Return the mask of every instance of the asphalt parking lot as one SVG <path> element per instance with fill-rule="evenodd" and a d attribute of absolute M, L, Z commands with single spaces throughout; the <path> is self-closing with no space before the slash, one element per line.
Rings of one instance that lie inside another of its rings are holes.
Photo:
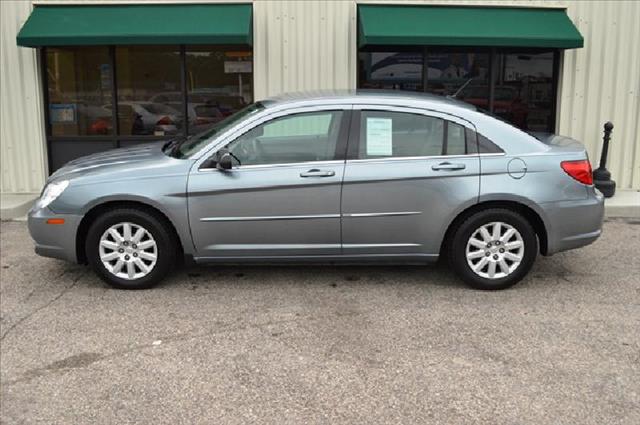
<path fill-rule="evenodd" d="M 614 220 L 606 222 L 604 236 L 591 247 L 538 260 L 530 276 L 510 291 L 484 292 L 467 289 L 444 267 L 196 267 L 176 272 L 157 289 L 133 292 L 110 289 L 84 267 L 35 256 L 24 222 L 1 223 L 0 315 L 1 415 L 3 423 L 50 423 L 73 424 L 104 423 L 292 423 L 417 423 L 566 424 L 640 423 L 640 221 Z"/>

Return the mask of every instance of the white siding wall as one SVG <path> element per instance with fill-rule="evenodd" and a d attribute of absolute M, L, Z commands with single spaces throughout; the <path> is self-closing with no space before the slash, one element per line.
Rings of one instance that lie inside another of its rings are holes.
<path fill-rule="evenodd" d="M 599 160 L 604 123 L 609 120 L 613 122 L 614 127 L 607 166 L 620 188 L 640 188 L 640 2 L 634 1 L 617 2 L 609 1 L 577 1 L 569 3 L 568 13 L 585 39 L 585 48 L 565 51 L 561 82 L 559 113 L 559 132 L 573 137 L 585 143 L 595 167 Z"/>
<path fill-rule="evenodd" d="M 285 92 L 326 89 L 340 89 L 355 88 L 357 55 L 356 6 L 354 2 L 348 1 L 329 2 L 320 0 L 282 1 L 261 0 L 254 2 L 254 26 L 255 94 L 257 99 Z"/>
<path fill-rule="evenodd" d="M 620 188 L 640 188 L 640 55 L 637 48 L 640 43 L 640 2 L 594 1 L 543 1 L 537 0 L 505 1 L 401 1 L 395 0 L 375 1 L 353 0 L 335 1 L 313 0 L 286 1 L 280 0 L 255 0 L 254 5 L 254 47 L 255 95 L 257 99 L 289 91 L 352 88 L 356 87 L 357 41 L 356 3 L 500 5 L 531 7 L 568 7 L 568 13 L 585 38 L 585 48 L 565 51 L 559 98 L 558 131 L 583 141 L 587 145 L 593 162 L 597 163 L 600 147 L 603 123 L 610 119 L 615 125 L 610 157 L 608 165 Z M 2 58 L 1 121 L 2 192 L 34 192 L 40 189 L 45 173 L 42 109 L 37 76 L 37 63 L 34 50 L 15 47 L 15 36 L 31 7 L 28 1 L 2 2 Z M 120 3 L 133 1 L 101 1 L 97 0 L 61 1 L 44 0 L 38 3 Z M 175 0 L 151 1 L 159 3 L 180 3 Z"/>
<path fill-rule="evenodd" d="M 0 188 L 2 193 L 35 193 L 40 191 L 46 175 L 46 147 L 44 139 L 43 111 L 38 76 L 36 50 L 16 47 L 16 34 L 31 12 L 31 3 L 23 1 L 0 1 L 0 34 L 1 38 L 0 69 Z"/>

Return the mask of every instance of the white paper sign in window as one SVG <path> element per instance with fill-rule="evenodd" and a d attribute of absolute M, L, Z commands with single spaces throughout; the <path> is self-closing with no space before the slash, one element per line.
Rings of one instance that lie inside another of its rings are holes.
<path fill-rule="evenodd" d="M 367 155 L 376 156 L 392 156 L 392 118 L 367 118 L 366 120 L 366 151 Z"/>

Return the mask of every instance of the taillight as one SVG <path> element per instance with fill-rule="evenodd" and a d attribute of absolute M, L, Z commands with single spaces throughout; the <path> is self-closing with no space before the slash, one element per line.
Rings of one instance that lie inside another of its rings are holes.
<path fill-rule="evenodd" d="M 166 116 L 163 117 L 157 121 L 157 125 L 169 125 L 173 124 L 173 123 L 170 117 Z"/>
<path fill-rule="evenodd" d="M 593 183 L 592 169 L 589 160 L 585 160 L 567 161 L 562 161 L 561 164 L 562 169 L 570 176 L 576 180 L 586 185 L 592 185 Z"/>

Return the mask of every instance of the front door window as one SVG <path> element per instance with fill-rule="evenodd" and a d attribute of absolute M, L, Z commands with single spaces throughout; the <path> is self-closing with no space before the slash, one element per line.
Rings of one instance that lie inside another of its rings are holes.
<path fill-rule="evenodd" d="M 229 150 L 243 166 L 250 165 L 260 165 L 292 163 L 334 160 L 343 111 L 321 111 L 319 112 L 302 113 L 274 119 L 258 126 L 243 135 L 227 146 Z"/>

